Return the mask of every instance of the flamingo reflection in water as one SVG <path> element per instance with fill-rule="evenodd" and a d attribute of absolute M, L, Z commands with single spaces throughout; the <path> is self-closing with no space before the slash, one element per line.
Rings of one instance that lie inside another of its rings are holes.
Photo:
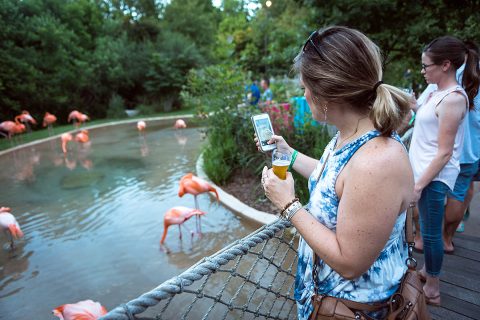
<path fill-rule="evenodd" d="M 199 210 L 181 206 L 177 206 L 170 209 L 164 214 L 164 231 L 160 243 L 162 250 L 164 247 L 163 245 L 167 236 L 168 228 L 172 225 L 178 225 L 179 229 L 179 238 L 182 239 L 181 227 L 182 225 L 190 232 L 193 238 L 194 232 L 189 230 L 183 223 L 190 219 L 193 216 L 199 217 L 205 214 L 205 212 Z M 198 226 L 197 227 L 197 233 L 199 233 Z M 169 250 L 165 248 L 168 254 Z"/>
<path fill-rule="evenodd" d="M 107 309 L 98 302 L 95 302 L 91 300 L 86 300 L 71 304 L 65 304 L 58 307 L 52 310 L 52 314 L 63 320 L 95 320 L 99 318 L 107 313 Z"/>
<path fill-rule="evenodd" d="M 177 143 L 183 148 L 186 144 L 188 141 L 188 137 L 185 135 L 184 134 L 175 132 L 174 136 L 175 136 Z"/>
<path fill-rule="evenodd" d="M 139 133 L 139 137 L 141 146 L 141 155 L 144 157 L 148 155 L 149 153 L 149 149 L 147 144 L 145 132 L 147 126 L 145 122 L 145 121 L 141 121 L 143 120 L 137 122 L 137 129 Z"/>
<path fill-rule="evenodd" d="M 14 239 L 19 239 L 24 235 L 18 223 L 15 218 L 11 213 L 11 209 L 8 207 L 0 207 L 0 228 L 6 233 L 10 235 L 11 245 L 10 243 L 10 247 L 13 251 L 15 248 L 14 243 Z"/>
<path fill-rule="evenodd" d="M 195 207 L 197 209 L 199 209 L 198 201 L 197 197 L 199 194 L 211 192 L 215 193 L 217 201 L 219 201 L 219 197 L 217 192 L 215 188 L 211 186 L 208 182 L 198 177 L 193 175 L 191 172 L 182 177 L 179 183 L 179 187 L 178 196 L 181 197 L 187 193 L 194 195 Z M 201 221 L 200 216 L 197 216 L 197 221 L 198 225 L 197 228 L 201 231 Z"/>
<path fill-rule="evenodd" d="M 73 140 L 79 143 L 79 147 L 77 149 L 77 156 L 81 163 L 84 168 L 89 169 L 93 168 L 93 162 L 89 159 L 87 157 L 90 151 L 91 144 L 88 130 L 82 130 L 76 134 L 74 138 L 71 133 L 65 133 L 61 135 L 61 147 L 64 154 L 64 160 L 66 167 L 72 170 L 76 168 L 76 159 L 72 160 L 68 157 L 68 144 Z"/>
<path fill-rule="evenodd" d="M 40 164 L 40 154 L 35 151 L 32 147 L 31 150 L 19 150 L 19 154 L 14 156 L 14 162 L 15 172 L 14 176 L 16 180 L 20 181 L 33 182 L 36 178 L 34 169 L 36 165 Z"/>

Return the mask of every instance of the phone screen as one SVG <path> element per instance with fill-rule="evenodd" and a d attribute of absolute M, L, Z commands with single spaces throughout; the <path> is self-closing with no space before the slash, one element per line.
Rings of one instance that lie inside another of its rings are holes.
<path fill-rule="evenodd" d="M 270 122 L 268 118 L 265 118 L 261 119 L 257 119 L 255 120 L 255 124 L 257 128 L 259 137 L 258 136 L 261 146 L 266 146 L 270 144 L 266 143 L 270 140 L 273 134 L 273 130 L 271 126 Z"/>

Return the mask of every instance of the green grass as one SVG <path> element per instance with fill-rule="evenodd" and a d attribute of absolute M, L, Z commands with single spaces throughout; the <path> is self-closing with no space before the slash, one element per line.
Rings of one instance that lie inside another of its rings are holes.
<path fill-rule="evenodd" d="M 130 120 L 141 119 L 147 119 L 162 116 L 170 116 L 181 115 L 194 114 L 194 109 L 183 109 L 178 111 L 166 112 L 158 113 L 146 116 L 139 115 L 132 117 L 117 119 L 105 119 L 95 120 L 87 122 L 86 128 L 96 125 L 113 122 L 114 121 Z M 29 133 L 25 133 L 15 138 L 14 146 L 16 146 L 24 144 L 49 137 L 48 129 L 42 129 L 33 131 Z M 74 129 L 73 125 L 68 124 L 64 125 L 54 126 L 53 131 L 55 135 L 63 133 Z M 12 147 L 11 143 L 8 139 L 0 138 L 0 151 L 8 149 Z M 37 128 L 41 126 L 41 120 L 37 119 L 40 124 L 36 126 Z"/>

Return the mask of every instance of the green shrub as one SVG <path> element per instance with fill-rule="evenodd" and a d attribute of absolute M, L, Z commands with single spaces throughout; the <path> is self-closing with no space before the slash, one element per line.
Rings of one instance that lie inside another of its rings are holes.
<path fill-rule="evenodd" d="M 124 118 L 127 116 L 125 112 L 125 105 L 122 97 L 115 93 L 111 96 L 108 106 L 107 111 L 107 117 L 113 119 Z"/>
<path fill-rule="evenodd" d="M 253 141 L 254 133 L 250 118 L 252 114 L 261 112 L 254 106 L 240 106 L 243 99 L 246 75 L 234 65 L 217 65 L 191 71 L 188 78 L 188 83 L 181 94 L 185 106 L 195 106 L 198 114 L 205 118 L 207 141 L 204 153 L 204 169 L 211 180 L 220 185 L 225 184 L 231 177 L 233 173 L 239 170 L 249 172 L 259 176 L 264 165 L 271 166 L 270 154 L 264 154 L 258 151 Z M 313 125 L 311 117 L 306 116 L 305 125 L 301 128 L 279 128 L 277 134 L 282 134 L 289 144 L 301 152 L 319 159 L 330 138 L 325 127 L 318 125 Z M 304 204 L 308 200 L 307 181 L 294 173 L 296 193 Z"/>
<path fill-rule="evenodd" d="M 153 105 L 147 104 L 141 104 L 137 106 L 136 109 L 137 110 L 139 111 L 139 115 L 145 115 L 143 116 L 155 114 L 155 108 Z"/>

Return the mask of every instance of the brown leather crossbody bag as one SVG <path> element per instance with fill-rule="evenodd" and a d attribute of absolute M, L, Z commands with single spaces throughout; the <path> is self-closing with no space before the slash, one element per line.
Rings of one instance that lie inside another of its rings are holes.
<path fill-rule="evenodd" d="M 312 297 L 312 301 L 314 308 L 309 320 L 331 320 L 336 319 L 347 320 L 351 319 L 370 320 L 374 320 L 368 313 L 378 311 L 384 308 L 388 308 L 387 316 L 383 319 L 390 320 L 430 320 L 431 318 L 427 307 L 422 284 L 416 274 L 416 261 L 412 256 L 412 252 L 414 244 L 413 225 L 413 204 L 407 209 L 405 229 L 405 238 L 408 245 L 408 257 L 405 262 L 408 268 L 401 282 L 399 289 L 386 302 L 369 304 L 356 302 L 324 295 L 318 293 L 317 276 L 317 257 L 314 252 L 314 260 L 313 273 L 315 293 Z"/>

